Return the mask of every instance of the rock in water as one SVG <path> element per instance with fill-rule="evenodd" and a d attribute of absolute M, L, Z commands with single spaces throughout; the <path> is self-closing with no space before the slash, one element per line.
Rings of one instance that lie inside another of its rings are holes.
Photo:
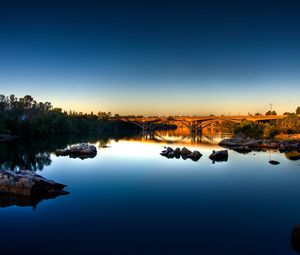
<path fill-rule="evenodd" d="M 202 154 L 198 151 L 194 150 L 196 151 L 194 151 L 191 153 L 186 156 L 194 161 L 197 161 L 201 158 Z"/>
<path fill-rule="evenodd" d="M 217 161 L 227 161 L 228 159 L 228 150 L 224 150 L 216 151 L 213 150 L 213 152 L 209 157 L 211 160 L 219 162 Z"/>
<path fill-rule="evenodd" d="M 174 157 L 178 159 L 178 158 L 183 157 L 181 158 L 185 160 L 188 158 L 192 159 L 193 161 L 197 161 L 201 158 L 202 154 L 198 151 L 194 151 L 192 152 L 186 148 L 184 147 L 181 151 L 179 147 L 177 147 L 174 151 L 171 147 L 167 147 L 166 150 L 162 151 L 160 154 L 168 158 L 174 158 Z"/>
<path fill-rule="evenodd" d="M 172 155 L 169 155 L 175 151 L 170 147 L 167 147 L 165 151 L 164 149 L 160 154 L 163 156 L 168 157 L 172 157 Z M 174 158 L 174 155 L 173 156 Z"/>
<path fill-rule="evenodd" d="M 280 162 L 275 160 L 270 160 L 269 163 L 273 165 L 277 165 L 281 163 Z"/>
<path fill-rule="evenodd" d="M 192 153 L 190 150 L 185 147 L 183 147 L 181 151 L 181 156 L 186 156 Z"/>
<path fill-rule="evenodd" d="M 66 185 L 54 182 L 34 173 L 33 171 L 29 170 L 22 170 L 15 172 L 8 170 L 4 171 L 0 169 L 0 193 L 11 194 L 11 195 L 32 197 L 30 196 L 44 197 L 42 196 L 48 197 L 55 196 L 53 197 L 60 195 L 67 194 L 69 193 L 63 190 L 66 186 Z"/>
<path fill-rule="evenodd" d="M 61 150 L 56 150 L 56 155 L 59 156 L 68 156 L 71 158 L 82 158 L 80 159 L 92 158 L 96 156 L 97 154 L 97 150 L 95 146 L 87 144 L 79 144 L 81 145 L 70 146 L 72 147 Z"/>
<path fill-rule="evenodd" d="M 174 150 L 175 156 L 180 156 L 181 151 L 179 147 L 178 147 Z"/>

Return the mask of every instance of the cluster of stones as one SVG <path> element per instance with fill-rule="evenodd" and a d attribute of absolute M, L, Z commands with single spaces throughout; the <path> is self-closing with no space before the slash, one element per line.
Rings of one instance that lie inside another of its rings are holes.
<path fill-rule="evenodd" d="M 15 172 L 8 170 L 0 170 L 0 192 L 2 193 L 14 195 L 30 197 L 33 196 L 56 196 L 65 194 L 69 193 L 63 190 L 66 186 L 66 185 L 54 182 L 34 173 L 33 171 L 29 170 L 22 170 Z"/>
<path fill-rule="evenodd" d="M 93 145 L 85 144 L 81 144 L 79 145 L 72 146 L 69 148 L 56 150 L 56 155 L 59 156 L 68 156 L 71 158 L 82 158 L 80 159 L 92 158 L 96 156 L 97 154 L 97 150 L 95 146 Z"/>
<path fill-rule="evenodd" d="M 193 152 L 184 147 L 181 150 L 178 146 L 176 149 L 170 148 L 172 147 L 168 147 L 160 153 L 161 155 L 166 157 L 169 158 L 180 158 L 180 157 L 185 160 L 188 159 L 188 158 L 194 160 L 192 161 L 197 161 L 201 158 L 202 154 L 198 151 L 193 151 Z"/>
<path fill-rule="evenodd" d="M 172 147 L 168 147 L 160 153 L 163 156 L 169 158 L 180 158 L 180 157 L 185 160 L 188 159 L 188 158 L 193 160 L 194 161 L 198 161 L 202 156 L 202 154 L 198 151 L 191 151 L 185 147 L 184 146 L 181 150 L 178 146 L 176 149 L 170 148 Z M 213 152 L 209 157 L 211 160 L 216 161 L 227 161 L 228 157 L 228 151 L 226 150 L 223 150 L 219 151 L 213 151 Z"/>
<path fill-rule="evenodd" d="M 266 139 L 256 139 L 247 137 L 239 136 L 235 136 L 237 137 L 222 140 L 219 144 L 221 146 L 232 149 L 238 152 L 247 153 L 253 151 L 261 151 L 269 149 L 279 150 L 281 152 L 285 152 L 296 151 L 300 152 L 300 140 L 288 140 Z"/>

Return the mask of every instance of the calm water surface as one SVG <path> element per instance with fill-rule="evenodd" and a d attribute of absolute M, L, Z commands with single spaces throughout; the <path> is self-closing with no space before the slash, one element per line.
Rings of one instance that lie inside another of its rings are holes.
<path fill-rule="evenodd" d="M 208 157 L 212 150 L 221 149 L 215 144 L 221 137 L 204 137 L 200 138 L 178 137 L 163 131 L 156 136 L 145 139 L 138 138 L 110 139 L 51 139 L 39 142 L 4 144 L 0 146 L 1 168 L 31 168 L 43 176 L 68 185 L 67 189 L 71 194 L 40 202 L 34 206 L 29 206 L 19 201 L 17 205 L 6 206 L 10 198 L 0 197 L 2 204 L 0 211 L 0 254 L 166 254 L 203 254 L 207 255 L 226 254 L 297 254 L 292 248 L 290 243 L 291 231 L 296 224 L 300 224 L 300 161 L 289 160 L 286 155 L 276 152 L 253 152 L 245 155 L 229 150 L 229 161 L 213 163 Z M 97 145 L 98 153 L 95 158 L 83 160 L 54 156 L 55 149 L 64 147 L 68 144 L 77 143 L 84 141 Z M 159 155 L 163 147 L 169 145 L 199 150 L 204 156 L 198 161 L 165 158 Z M 269 158 L 282 162 L 276 166 L 268 164 Z"/>

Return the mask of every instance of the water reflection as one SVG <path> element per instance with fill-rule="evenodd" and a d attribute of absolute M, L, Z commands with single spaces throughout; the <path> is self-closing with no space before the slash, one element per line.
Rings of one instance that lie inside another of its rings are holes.
<path fill-rule="evenodd" d="M 48 166 L 52 163 L 50 156 L 49 151 L 41 147 L 39 143 L 32 143 L 14 142 L 12 143 L 0 144 L 0 169 L 5 170 L 10 169 L 8 170 L 16 171 L 20 169 L 26 169 L 35 171 L 38 170 L 43 170 L 44 166 Z"/>
<path fill-rule="evenodd" d="M 0 208 L 3 208 L 13 206 L 25 207 L 30 206 L 34 208 L 41 202 L 44 200 L 53 199 L 59 196 L 63 195 L 67 195 L 70 193 L 66 191 L 62 194 L 53 195 L 41 196 L 28 196 L 30 197 L 24 196 L 19 196 L 7 194 L 4 194 L 0 193 Z"/>
<path fill-rule="evenodd" d="M 94 144 L 100 148 L 105 148 L 109 147 L 108 145 L 112 140 L 117 141 L 121 139 L 131 139 L 135 134 L 129 134 L 119 133 L 121 134 L 107 135 L 92 134 L 80 135 L 65 135 L 32 140 L 24 139 L 26 140 L 17 140 L 6 143 L 0 143 L 0 170 L 8 170 L 17 171 L 21 169 L 31 170 L 35 171 L 39 170 L 43 170 L 45 166 L 49 166 L 52 162 L 51 158 L 51 154 L 55 152 L 58 149 L 63 149 L 71 145 L 83 143 L 89 143 Z"/>
<path fill-rule="evenodd" d="M 296 151 L 292 151 L 290 152 L 286 152 L 285 154 L 286 158 L 293 161 L 298 160 L 300 160 L 300 152 Z"/>
<path fill-rule="evenodd" d="M 136 140 L 143 141 L 160 143 L 175 144 L 192 144 L 211 145 L 215 145 L 219 143 L 222 139 L 229 138 L 233 135 L 229 133 L 213 133 L 215 134 L 207 133 L 198 134 L 194 133 L 190 133 L 189 129 L 185 128 L 178 128 L 175 130 L 165 130 L 145 132 L 140 135 L 135 137 Z"/>
<path fill-rule="evenodd" d="M 101 147 L 105 146 L 109 143 L 110 139 L 109 137 L 102 137 L 90 135 L 91 136 L 70 136 L 67 135 L 63 136 L 55 137 L 51 137 L 44 139 L 35 141 L 31 140 L 21 140 L 15 141 L 8 143 L 0 143 L 0 169 L 5 170 L 10 169 L 8 170 L 16 171 L 22 169 L 32 170 L 35 171 L 39 170 L 43 170 L 45 166 L 49 166 L 52 162 L 50 154 L 55 152 L 58 149 L 62 149 L 70 145 L 77 143 L 84 143 L 88 142 L 93 143 L 98 143 Z"/>
<path fill-rule="evenodd" d="M 35 171 L 39 170 L 43 170 L 45 166 L 49 166 L 52 162 L 50 154 L 55 152 L 58 149 L 63 149 L 71 145 L 81 143 L 90 143 L 94 144 L 99 148 L 107 148 L 113 139 L 116 143 L 120 140 L 135 141 L 149 143 L 158 143 L 184 145 L 201 145 L 201 147 L 207 146 L 210 148 L 217 147 L 217 145 L 223 138 L 229 138 L 232 134 L 224 133 L 205 133 L 201 135 L 191 134 L 187 128 L 179 128 L 175 130 L 165 130 L 129 136 L 125 134 L 110 136 L 89 135 L 81 136 L 70 136 L 66 135 L 57 137 L 48 137 L 50 138 L 35 141 L 29 140 L 14 141 L 9 143 L 0 143 L 0 169 L 8 169 L 14 171 L 21 169 L 27 169 Z M 285 155 L 287 159 L 294 160 L 300 160 L 300 152 L 287 152 Z"/>

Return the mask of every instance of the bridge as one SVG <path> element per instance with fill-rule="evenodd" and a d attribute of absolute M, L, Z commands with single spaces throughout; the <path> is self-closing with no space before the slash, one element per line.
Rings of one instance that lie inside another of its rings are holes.
<path fill-rule="evenodd" d="M 285 118 L 285 115 L 260 115 L 256 116 L 248 115 L 238 115 L 236 116 L 211 116 L 199 117 L 195 116 L 195 117 L 184 116 L 174 117 L 120 117 L 110 119 L 113 121 L 125 122 L 134 124 L 140 127 L 143 132 L 152 131 L 157 125 L 162 124 L 173 124 L 179 126 L 183 126 L 188 127 L 191 133 L 201 133 L 203 128 L 217 122 L 220 123 L 226 121 L 240 123 L 245 120 L 256 122 L 263 122 L 263 123 Z"/>

